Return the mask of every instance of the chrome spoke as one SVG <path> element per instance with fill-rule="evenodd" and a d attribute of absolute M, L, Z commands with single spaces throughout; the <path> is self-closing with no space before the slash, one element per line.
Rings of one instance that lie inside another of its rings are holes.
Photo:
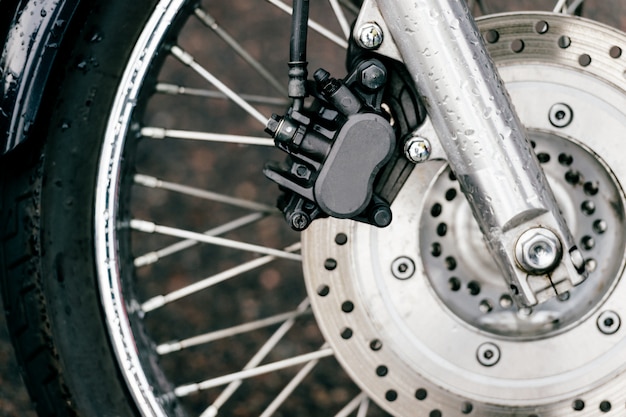
<path fill-rule="evenodd" d="M 156 85 L 155 91 L 161 94 L 187 96 L 200 97 L 215 99 L 228 99 L 228 97 L 223 93 L 219 91 L 196 88 L 188 87 L 162 82 Z M 240 94 L 241 98 L 249 103 L 284 107 L 290 105 L 290 100 L 287 98 L 272 97 L 249 94 Z"/>
<path fill-rule="evenodd" d="M 212 142 L 230 143 L 244 145 L 253 145 L 273 147 L 275 142 L 269 138 L 247 136 L 193 131 L 168 129 L 156 127 L 145 127 L 141 129 L 141 136 L 152 139 L 166 139 L 164 138 L 194 140 Z"/>
<path fill-rule="evenodd" d="M 571 5 L 568 6 L 566 13 L 572 15 L 576 13 L 577 9 L 583 5 L 585 0 L 574 0 Z"/>
<path fill-rule="evenodd" d="M 298 371 L 298 372 L 260 415 L 260 417 L 271 417 L 289 397 L 293 392 L 319 363 L 319 359 L 317 359 L 309 362 Z M 322 349 L 327 348 L 328 344 L 323 344 Z"/>
<path fill-rule="evenodd" d="M 265 256 L 242 264 L 206 278 L 200 281 L 167 294 L 154 297 L 148 300 L 141 305 L 141 310 L 145 313 L 152 311 L 167 304 L 203 290 L 211 287 L 226 280 L 230 279 L 265 265 L 277 259 L 277 256 Z M 300 242 L 285 248 L 285 253 L 289 254 L 300 249 Z"/>
<path fill-rule="evenodd" d="M 342 48 L 347 49 L 348 45 L 347 41 L 345 39 L 338 36 L 321 25 L 313 20 L 309 19 L 308 23 L 310 28 L 334 43 Z M 266 0 L 283 11 L 291 15 L 293 10 L 290 6 L 279 0 Z"/>
<path fill-rule="evenodd" d="M 191 347 L 209 343 L 218 340 L 235 336 L 241 334 L 268 327 L 291 319 L 295 319 L 305 314 L 310 314 L 310 309 L 304 310 L 297 309 L 292 311 L 253 321 L 236 326 L 207 333 L 181 340 L 168 342 L 157 346 L 156 350 L 159 355 L 164 355 Z"/>
<path fill-rule="evenodd" d="M 204 25 L 211 29 L 223 40 L 243 59 L 253 68 L 271 85 L 280 93 L 284 96 L 287 96 L 287 91 L 284 83 L 279 82 L 259 61 L 254 58 L 231 36 L 220 26 L 215 19 L 204 10 L 199 7 L 194 10 L 195 14 Z"/>
<path fill-rule="evenodd" d="M 196 62 L 194 58 L 188 53 L 178 46 L 175 45 L 170 48 L 170 52 L 182 63 L 190 68 L 224 94 L 264 126 L 269 119 L 244 100 L 236 93 L 228 87 L 212 74 L 205 68 Z"/>
<path fill-rule="evenodd" d="M 328 0 L 331 6 L 339 24 L 346 39 L 348 38 L 350 34 L 351 26 L 346 17 L 340 4 L 338 0 Z"/>
<path fill-rule="evenodd" d="M 367 397 L 365 393 L 361 393 L 352 400 L 340 411 L 334 417 L 347 417 L 356 410 L 359 409 L 364 400 L 367 400 Z"/>
<path fill-rule="evenodd" d="M 274 362 L 222 376 L 206 380 L 199 383 L 190 384 L 177 387 L 174 392 L 177 397 L 182 397 L 196 392 L 213 388 L 228 384 L 235 381 L 243 380 L 268 373 L 274 372 L 316 360 L 332 356 L 334 351 L 330 348 L 325 348 L 317 351 Z"/>
<path fill-rule="evenodd" d="M 162 189 L 179 193 L 202 199 L 218 202 L 241 208 L 267 213 L 275 213 L 279 211 L 274 207 L 258 203 L 243 199 L 233 197 L 193 187 L 171 182 L 164 181 L 154 177 L 141 174 L 137 174 L 133 177 L 135 183 L 149 188 Z"/>
<path fill-rule="evenodd" d="M 264 359 L 274 348 L 294 325 L 296 321 L 292 318 L 285 321 L 272 335 L 244 367 L 243 370 L 247 370 L 252 369 L 259 365 Z M 215 416 L 224 404 L 237 390 L 242 385 L 242 379 L 233 381 L 224 389 L 213 403 L 207 409 L 201 416 Z M 297 307 L 297 311 L 304 311 L 310 308 L 310 304 L 308 299 L 304 299 Z"/>
<path fill-rule="evenodd" d="M 195 240 L 185 239 L 158 250 L 149 252 L 135 258 L 133 262 L 134 266 L 138 268 L 152 264 L 166 257 L 195 246 L 199 243 Z M 244 216 L 222 225 L 211 229 L 204 232 L 205 235 L 216 236 L 232 231 L 236 230 L 247 225 L 254 223 L 266 217 L 269 214 L 261 212 L 262 213 L 254 213 Z"/>
<path fill-rule="evenodd" d="M 565 12 L 567 3 L 568 0 L 558 0 L 553 10 L 553 12 L 558 13 Z"/>
<path fill-rule="evenodd" d="M 366 417 L 367 414 L 369 409 L 370 401 L 369 397 L 365 397 L 367 398 L 363 398 L 359 406 L 358 412 L 356 417 Z"/>

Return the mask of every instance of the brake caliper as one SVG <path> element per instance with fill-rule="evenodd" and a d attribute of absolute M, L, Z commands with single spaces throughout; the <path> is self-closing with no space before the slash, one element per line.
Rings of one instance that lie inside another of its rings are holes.
<path fill-rule="evenodd" d="M 381 107 L 383 91 L 387 80 L 387 70 L 379 60 L 370 59 L 362 62 L 342 81 L 331 77 L 327 71 L 320 69 L 314 73 L 315 82 L 308 85 L 310 92 L 315 98 L 311 106 L 305 109 L 290 108 L 284 116 L 273 115 L 268 123 L 266 131 L 273 136 L 276 146 L 290 156 L 283 165 L 270 164 L 264 168 L 264 174 L 279 185 L 283 193 L 278 204 L 290 226 L 297 231 L 304 230 L 314 219 L 328 216 L 345 219 L 351 219 L 381 227 L 389 225 L 392 217 L 389 203 L 373 192 L 373 186 L 377 173 L 392 156 L 396 142 L 395 134 L 388 117 Z"/>

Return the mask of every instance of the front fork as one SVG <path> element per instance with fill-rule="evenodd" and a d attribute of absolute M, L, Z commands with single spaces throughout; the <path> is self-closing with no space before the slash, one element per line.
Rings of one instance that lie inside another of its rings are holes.
<path fill-rule="evenodd" d="M 420 95 L 450 165 L 469 203 L 488 247 L 519 306 L 529 307 L 566 292 L 586 279 L 584 260 L 560 211 L 553 193 L 526 136 L 526 132 L 517 115 L 465 1 L 455 0 L 366 0 L 352 34 L 360 48 L 375 50 L 379 54 L 403 61 Z"/>

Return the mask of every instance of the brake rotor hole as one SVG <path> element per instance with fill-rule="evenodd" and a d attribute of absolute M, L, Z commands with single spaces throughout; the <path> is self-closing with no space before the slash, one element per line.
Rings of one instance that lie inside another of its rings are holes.
<path fill-rule="evenodd" d="M 457 193 L 456 189 L 452 188 L 451 188 L 447 190 L 445 194 L 445 197 L 447 201 L 451 201 L 454 200 L 457 195 Z"/>
<path fill-rule="evenodd" d="M 442 205 L 438 203 L 436 203 L 432 206 L 431 211 L 431 216 L 436 218 L 437 217 L 441 215 L 442 211 Z"/>
<path fill-rule="evenodd" d="M 523 40 L 519 39 L 517 39 L 513 41 L 510 46 L 512 51 L 515 53 L 521 53 L 524 49 L 525 45 Z"/>
<path fill-rule="evenodd" d="M 385 397 L 387 401 L 392 402 L 396 400 L 398 396 L 397 392 L 394 390 L 389 390 L 385 393 Z"/>
<path fill-rule="evenodd" d="M 510 295 L 506 294 L 503 294 L 500 298 L 499 303 L 501 308 L 506 309 L 510 308 L 512 306 L 513 302 L 513 301 Z"/>
<path fill-rule="evenodd" d="M 610 411 L 612 407 L 611 403 L 608 401 L 602 401 L 600 404 L 600 411 L 606 413 Z"/>
<path fill-rule="evenodd" d="M 584 67 L 586 67 L 590 65 L 592 61 L 592 60 L 591 56 L 587 54 L 584 54 L 579 57 L 579 64 Z"/>
<path fill-rule="evenodd" d="M 457 262 L 455 258 L 451 256 L 450 256 L 445 259 L 445 263 L 447 270 L 452 271 L 456 269 L 457 267 Z"/>
<path fill-rule="evenodd" d="M 436 231 L 438 236 L 443 237 L 447 234 L 447 224 L 445 223 L 441 223 L 437 226 L 437 230 Z"/>
<path fill-rule="evenodd" d="M 349 313 L 353 311 L 354 309 L 354 304 L 350 301 L 344 301 L 346 302 L 342 303 L 341 310 L 346 313 Z"/>
<path fill-rule="evenodd" d="M 426 399 L 428 394 L 427 395 L 427 390 L 420 388 L 421 389 L 417 389 L 415 393 L 415 398 L 419 400 L 420 401 L 422 401 Z"/>
<path fill-rule="evenodd" d="M 456 277 L 451 277 L 448 282 L 449 283 L 449 287 L 451 291 L 456 292 L 460 290 L 461 286 L 461 281 Z"/>
<path fill-rule="evenodd" d="M 339 245 L 344 245 L 347 243 L 348 239 L 347 235 L 344 233 L 338 233 L 335 238 L 335 243 Z"/>
<path fill-rule="evenodd" d="M 568 36 L 562 35 L 558 40 L 558 46 L 563 49 L 564 49 L 568 48 L 571 44 L 571 40 Z"/>
<path fill-rule="evenodd" d="M 577 411 L 581 411 L 585 408 L 585 404 L 583 400 L 579 399 L 577 399 L 573 401 L 572 406 L 573 410 Z"/>
<path fill-rule="evenodd" d="M 471 403 L 467 402 L 465 402 L 462 407 L 461 412 L 466 415 L 471 413 L 473 410 L 473 406 Z"/>
<path fill-rule="evenodd" d="M 376 372 L 377 376 L 382 377 L 386 376 L 388 373 L 388 369 L 386 366 L 382 365 L 381 365 L 376 368 Z"/>
<path fill-rule="evenodd" d="M 499 41 L 499 32 L 495 30 L 488 30 L 485 34 L 485 39 L 488 43 L 493 44 Z"/>
<path fill-rule="evenodd" d="M 472 296 L 476 296 L 480 294 L 481 290 L 481 288 L 480 283 L 479 283 L 476 281 L 470 281 L 467 285 L 469 292 Z"/>
<path fill-rule="evenodd" d="M 588 251 L 593 249 L 595 246 L 595 240 L 590 236 L 584 236 L 581 240 L 581 245 L 583 248 L 584 249 Z"/>
<path fill-rule="evenodd" d="M 550 160 L 551 159 L 549 154 L 547 153 L 540 153 L 536 155 L 540 163 L 544 164 L 549 162 Z"/>
<path fill-rule="evenodd" d="M 597 268 L 597 262 L 595 259 L 591 258 L 592 259 L 587 259 L 585 262 L 585 270 L 589 273 L 594 272 Z"/>
<path fill-rule="evenodd" d="M 578 184 L 579 183 L 581 178 L 581 174 L 577 171 L 572 170 L 568 170 L 565 175 L 565 179 L 569 184 L 574 185 Z"/>
<path fill-rule="evenodd" d="M 560 164 L 564 166 L 570 166 L 573 162 L 573 158 L 572 156 L 567 154 L 561 153 L 558 158 Z"/>
<path fill-rule="evenodd" d="M 486 299 L 485 299 L 480 302 L 479 307 L 480 311 L 485 314 L 490 313 L 492 310 L 493 312 L 493 304 L 490 300 Z"/>
<path fill-rule="evenodd" d="M 440 410 L 432 410 L 429 415 L 429 417 L 442 417 L 442 414 Z"/>
<path fill-rule="evenodd" d="M 330 289 L 328 285 L 323 285 L 317 288 L 317 294 L 322 297 L 324 297 L 328 295 L 330 291 Z"/>
<path fill-rule="evenodd" d="M 344 328 L 341 332 L 340 334 L 343 339 L 346 340 L 350 339 L 353 335 L 353 332 L 351 328 Z"/>
<path fill-rule="evenodd" d="M 548 22 L 544 21 L 540 21 L 535 24 L 535 29 L 538 34 L 544 34 L 548 32 L 549 28 L 549 26 Z"/>
<path fill-rule="evenodd" d="M 337 262 L 335 259 L 329 258 L 324 262 L 324 266 L 326 270 L 331 271 L 337 268 Z"/>
<path fill-rule="evenodd" d="M 610 56 L 615 59 L 620 58 L 622 54 L 622 48 L 621 48 L 618 46 L 614 46 L 610 49 L 609 54 Z"/>
<path fill-rule="evenodd" d="M 606 221 L 599 219 L 600 220 L 596 220 L 593 224 L 593 229 L 597 234 L 601 234 L 605 233 L 608 227 Z"/>
<path fill-rule="evenodd" d="M 431 245 L 431 255 L 435 257 L 437 257 L 441 256 L 442 252 L 442 248 L 440 243 L 439 243 L 436 242 Z"/>
<path fill-rule="evenodd" d="M 593 196 L 597 194 L 599 190 L 599 185 L 597 181 L 587 181 L 583 186 L 584 192 L 588 195 Z"/>
<path fill-rule="evenodd" d="M 581 205 L 581 209 L 583 213 L 589 216 L 594 214 L 596 209 L 596 206 L 594 202 L 589 200 L 585 200 Z"/>

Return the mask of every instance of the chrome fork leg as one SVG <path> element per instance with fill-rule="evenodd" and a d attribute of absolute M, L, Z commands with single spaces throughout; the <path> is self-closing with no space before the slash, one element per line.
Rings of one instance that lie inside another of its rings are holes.
<path fill-rule="evenodd" d="M 527 139 L 524 127 L 519 120 L 465 1 L 459 0 L 414 0 L 410 1 L 372 0 L 364 6 L 375 8 L 385 22 L 381 25 L 387 32 L 380 49 L 385 51 L 384 42 L 394 43 L 418 88 L 451 166 L 470 205 L 490 250 L 519 305 L 531 306 L 567 291 L 585 279 L 584 262 L 557 204 L 553 193 Z"/>

